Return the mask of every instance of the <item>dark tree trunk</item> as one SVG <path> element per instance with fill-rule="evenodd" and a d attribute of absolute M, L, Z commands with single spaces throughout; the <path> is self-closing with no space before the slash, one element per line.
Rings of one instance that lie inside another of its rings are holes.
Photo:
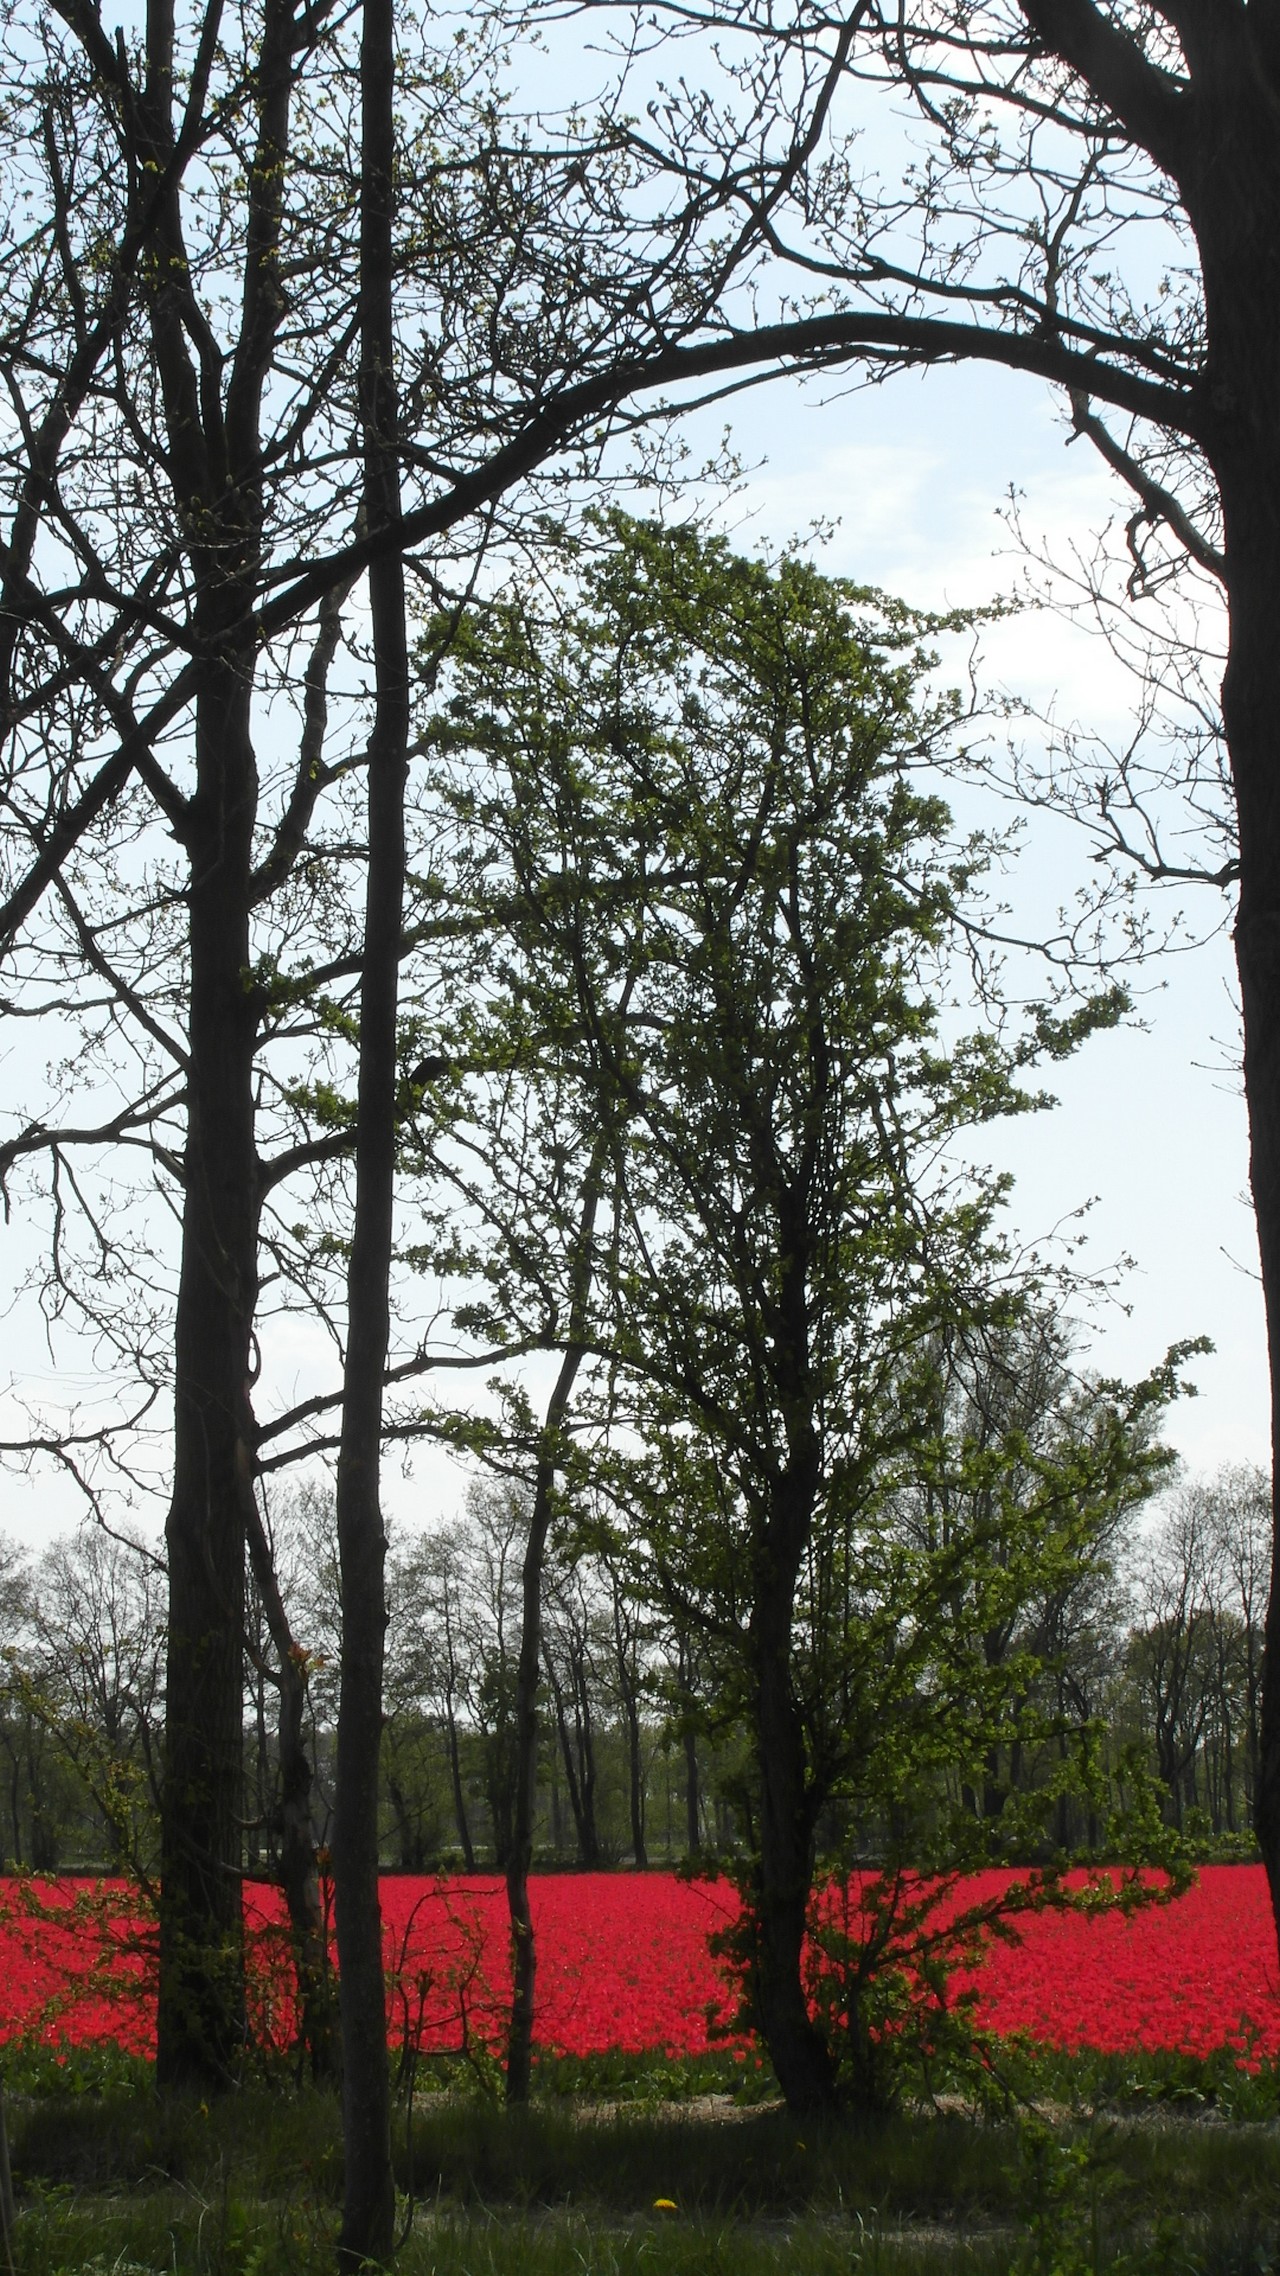
<path fill-rule="evenodd" d="M 678 1643 L 677 1673 L 682 1717 L 681 1736 L 685 1770 L 684 1793 L 686 1828 L 686 1853 L 689 1858 L 696 1856 L 702 1845 L 700 1777 L 697 1744 L 696 1701 L 695 1687 L 698 1677 L 696 1661 L 687 1638 L 681 1634 Z"/>
<path fill-rule="evenodd" d="M 645 1869 L 648 1865 L 645 1818 L 645 1787 L 640 1718 L 632 1702 L 628 1708 L 627 1719 L 629 1766 L 629 1790 L 631 1837 L 634 1864 L 639 1869 Z"/>
<path fill-rule="evenodd" d="M 537 1694 L 542 1655 L 542 1585 L 556 1471 L 563 1457 L 563 1436 L 573 1389 L 583 1355 L 581 1342 L 593 1278 L 593 1244 L 604 1158 L 604 1148 L 599 1144 L 588 1166 L 570 1276 L 571 1287 L 566 1347 L 541 1430 L 528 1535 L 522 1570 L 522 1624 L 517 1668 L 515 1730 L 516 1767 L 512 1837 L 506 1870 L 513 1980 L 508 2036 L 505 2090 L 508 2103 L 526 2103 L 530 2089 L 537 1960 L 528 1885 L 532 1854 L 537 1758 Z"/>
<path fill-rule="evenodd" d="M 176 826 L 190 865 L 188 1077 L 182 1244 L 175 1326 L 174 1486 L 166 1524 L 169 1577 L 165 1750 L 161 1813 L 161 1877 L 157 2076 L 159 2083 L 215 2086 L 230 2077 L 245 2038 L 241 1875 L 244 1771 L 242 1733 L 245 1579 L 244 1479 L 251 1473 L 253 1434 L 247 1394 L 257 1279 L 258 1166 L 254 1130 L 254 1064 L 259 1004 L 250 980 L 249 912 L 258 784 L 251 725 L 255 654 L 252 620 L 261 538 L 260 402 L 283 304 L 276 267 L 295 36 L 289 0 L 264 0 L 257 80 L 257 143 L 251 172 L 241 325 L 223 396 L 211 393 L 194 360 L 184 298 L 187 264 L 175 172 L 159 195 L 150 286 L 151 346 L 164 407 L 174 499 L 186 525 L 203 670 L 195 711 L 195 789 Z M 151 166 L 162 183 L 174 148 L 174 15 L 166 0 L 148 10 L 147 86 L 135 120 Z"/>
<path fill-rule="evenodd" d="M 1250 1133 L 1250 1177 L 1257 1224 L 1268 1339 L 1272 1416 L 1273 1478 L 1273 1567 L 1265 1624 L 1255 1796 L 1255 1824 L 1269 1883 L 1273 1913 L 1280 1936 L 1280 1508 L 1276 1466 L 1280 1461 L 1280 763 L 1275 750 L 1280 715 L 1280 652 L 1276 624 L 1276 598 L 1280 590 L 1280 452 L 1272 452 L 1273 464 L 1253 465 L 1236 484 L 1221 475 L 1230 573 L 1230 656 L 1223 687 L 1224 713 L 1239 812 L 1241 880 L 1235 936 L 1244 1036 L 1244 1071 Z"/>
<path fill-rule="evenodd" d="M 389 1771 L 386 1780 L 387 1796 L 390 1803 L 394 1824 L 398 1869 L 405 1875 L 421 1871 L 420 1844 L 415 1837 L 412 1809 L 402 1783 L 394 1773 Z"/>
<path fill-rule="evenodd" d="M 475 1873 L 474 1849 L 469 1823 L 461 1766 L 458 1728 L 451 1690 L 446 1703 L 447 1738 L 452 1799 L 455 1823 L 463 1855 L 464 1870 L 469 1876 Z"/>
<path fill-rule="evenodd" d="M 574 1676 L 576 1693 L 575 1720 L 580 1767 L 580 1788 L 582 1807 L 580 1862 L 584 1869 L 593 1871 L 599 1869 L 602 1853 L 595 1805 L 598 1777 L 587 1663 L 584 1658 L 575 1665 Z"/>
<path fill-rule="evenodd" d="M 699 1770 L 696 1731 L 687 1723 L 683 1737 L 685 1776 L 686 1849 L 689 1858 L 695 1857 L 701 1848 L 701 1814 Z"/>
<path fill-rule="evenodd" d="M 1244 1079 L 1250 1130 L 1250 1177 L 1257 1224 L 1269 1352 L 1273 1472 L 1273 1568 L 1265 1627 L 1255 1819 L 1280 1937 L 1280 1418 L 1280 752 L 1280 654 L 1276 618 L 1280 568 L 1280 148 L 1275 125 L 1274 58 L 1250 14 L 1219 9 L 1183 26 L 1195 80 L 1180 121 L 1179 185 L 1199 248 L 1205 296 L 1207 352 L 1189 423 L 1216 477 L 1222 508 L 1229 633 L 1222 711 L 1237 807 L 1240 881 L 1235 933 L 1244 1043 Z"/>
<path fill-rule="evenodd" d="M 548 1446 L 539 1458 L 522 1571 L 522 1622 L 516 1686 L 516 1767 L 512 1832 L 505 1870 L 512 1957 L 512 1996 L 508 2029 L 505 2092 L 508 2103 L 525 2103 L 529 2097 L 537 1958 L 529 1895 L 537 1758 L 537 1692 L 541 1658 L 541 1592 L 555 1472 L 555 1451 Z M 580 1361 L 579 1352 L 565 1355 L 552 1399 L 558 1422 L 562 1419 Z"/>
<path fill-rule="evenodd" d="M 389 2262 L 394 2244 L 394 2186 L 390 2146 L 390 2087 L 378 1875 L 378 1787 L 385 1632 L 385 1537 L 380 1504 L 380 1455 L 383 1385 L 389 1330 L 396 1131 L 398 984 L 404 889 L 404 817 L 409 721 L 409 681 L 403 564 L 391 552 L 368 572 L 377 705 L 368 753 L 368 865 L 360 1019 L 355 1212 L 348 1275 L 348 1313 L 337 1500 L 342 1602 L 342 1640 L 333 1845 L 343 2059 L 344 2198 L 338 2264 L 351 2271 Z M 399 516 L 393 314 L 394 0 L 365 0 L 361 56 L 361 395 L 367 524 L 376 531 Z"/>
<path fill-rule="evenodd" d="M 645 1790 L 639 1693 L 638 1657 L 634 1630 L 629 1634 L 623 1612 L 623 1598 L 619 1575 L 611 1570 L 613 1601 L 615 1654 L 617 1663 L 619 1694 L 627 1737 L 629 1808 L 633 1861 L 638 1869 L 644 1869 L 648 1863 L 645 1830 Z"/>
<path fill-rule="evenodd" d="M 189 1070 L 181 1263 L 175 1329 L 174 1487 L 166 1525 L 169 1585 L 165 1752 L 161 1821 L 161 1888 L 157 2079 L 161 2085 L 226 2083 L 244 2047 L 241 1852 L 243 1804 L 242 1713 L 245 1541 L 241 1494 L 253 1442 L 247 1404 L 251 1334 L 257 1291 L 257 1165 L 252 1107 L 257 1008 L 246 988 L 250 864 L 258 782 L 249 721 L 249 673 L 240 666 L 213 669 L 197 713 L 197 790 L 191 814 Z"/>
<path fill-rule="evenodd" d="M 304 1734 L 306 1687 L 300 1651 L 290 1626 L 267 1540 L 250 1488 L 246 1518 L 251 1558 L 266 1621 L 278 1662 L 278 1738 L 281 1791 L 279 1826 L 279 1876 L 288 1915 L 298 2001 L 298 2044 L 309 2061 L 313 2078 L 319 2082 L 337 2080 L 340 2070 L 336 1991 L 329 1953 L 313 1815 L 314 1773 Z"/>
<path fill-rule="evenodd" d="M 591 1729 L 582 1712 L 581 1669 L 576 1663 L 572 1670 L 574 1720 L 571 1728 L 562 1687 L 551 1659 L 547 1660 L 547 1673 L 554 1697 L 560 1760 L 563 1766 L 575 1832 L 576 1864 L 585 1870 L 596 1870 L 600 1861 L 600 1848 L 594 1809 L 595 1768 Z"/>
<path fill-rule="evenodd" d="M 791 1541 L 766 1553 L 758 1578 L 751 1633 L 755 1734 L 760 1783 L 760 1826 L 754 1890 L 753 1991 L 760 2027 L 789 2110 L 797 2116 L 835 2106 L 835 2076 L 825 2041 L 809 2015 L 802 1979 L 802 1955 L 813 1870 L 814 1810 L 808 1782 L 804 1736 L 792 1680 L 791 1657 L 794 1592 L 799 1565 L 794 1518 L 785 1525 Z"/>

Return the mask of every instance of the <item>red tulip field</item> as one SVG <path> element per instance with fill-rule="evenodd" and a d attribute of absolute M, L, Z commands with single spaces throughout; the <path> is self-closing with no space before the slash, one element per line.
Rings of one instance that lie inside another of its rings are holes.
<path fill-rule="evenodd" d="M 1040 1913 L 1021 1919 L 1016 1944 L 995 1943 L 976 1975 L 979 2020 L 1001 2034 L 1022 2033 L 1065 2048 L 1170 2048 L 1204 2056 L 1227 2042 L 1245 2055 L 1280 2053 L 1280 2011 L 1275 1946 L 1261 1867 L 1206 1867 L 1188 1894 L 1129 1916 Z M 539 1943 L 538 2040 L 550 2050 L 577 2055 L 603 2051 L 698 2053 L 707 2047 L 709 2022 L 728 2005 L 723 1978 L 707 1950 L 707 1935 L 731 1917 L 736 1901 L 727 1884 L 686 1883 L 664 1874 L 543 1876 L 532 1885 Z M 98 1883 L 0 1884 L 4 2001 L 0 2037 L 31 2029 L 52 2041 L 111 2038 L 145 2051 L 152 2037 L 148 1935 L 124 1901 Z M 387 1878 L 382 1888 L 395 2037 L 407 2028 L 427 2051 L 496 2041 L 507 1974 L 505 1900 L 500 1881 L 479 1877 L 444 1881 Z M 279 1907 L 273 1892 L 254 1887 L 249 1896 L 256 2028 L 265 2040 L 287 2041 L 289 2024 Z M 967 1901 L 994 1887 L 997 1876 L 983 1875 L 963 1885 Z"/>

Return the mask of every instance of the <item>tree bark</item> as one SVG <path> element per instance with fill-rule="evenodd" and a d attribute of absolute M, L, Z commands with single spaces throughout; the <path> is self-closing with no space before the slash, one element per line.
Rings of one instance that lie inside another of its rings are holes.
<path fill-rule="evenodd" d="M 390 2084 L 378 1877 L 378 1772 L 382 1725 L 386 1540 L 380 1505 L 380 1452 L 384 1368 L 388 1343 L 396 1133 L 398 986 L 404 886 L 404 816 L 409 724 L 409 681 L 403 565 L 391 552 L 369 569 L 369 594 L 375 669 L 375 714 L 368 754 L 368 866 L 360 1020 L 355 1209 L 348 1277 L 348 1311 L 337 1501 L 343 1620 L 333 1848 L 343 2054 L 344 2203 L 338 2253 L 340 2269 L 389 2263 L 394 2244 L 394 2185 L 390 2145 Z M 365 0 L 361 52 L 362 146 L 361 207 L 361 412 L 364 442 L 366 519 L 372 531 L 399 516 L 393 311 L 394 0 Z"/>
<path fill-rule="evenodd" d="M 1271 450 L 1269 461 L 1245 470 L 1239 486 L 1220 470 L 1226 528 L 1231 620 L 1229 660 L 1223 686 L 1224 715 L 1240 820 L 1240 891 L 1235 933 L 1244 1040 L 1244 1077 L 1250 1129 L 1250 1179 L 1257 1225 L 1268 1340 L 1273 1456 L 1273 1566 L 1265 1623 L 1254 1821 L 1267 1873 L 1277 1934 L 1280 1938 L 1280 1496 L 1276 1488 L 1280 1458 L 1280 768 L 1276 753 L 1276 724 L 1280 717 L 1280 646 L 1276 640 L 1275 597 L 1280 590 L 1280 453 Z"/>
<path fill-rule="evenodd" d="M 760 1828 L 753 1889 L 754 1939 L 752 1992 L 761 2030 L 789 2111 L 798 2116 L 835 2107 L 835 2075 L 825 2041 L 809 2015 L 803 1984 L 802 1958 L 813 1872 L 814 1816 L 809 1790 L 804 1735 L 792 1677 L 792 1634 L 794 1595 L 808 1523 L 794 1484 L 783 1480 L 774 1499 L 796 1504 L 770 1521 L 758 1570 L 750 1635 L 756 1751 L 760 1778 Z"/>
<path fill-rule="evenodd" d="M 276 1575 L 269 1544 L 248 1483 L 249 1506 L 246 1515 L 250 1555 L 267 1625 L 278 1660 L 278 1741 L 281 1788 L 279 1876 L 287 1910 L 297 1990 L 298 2044 L 317 2082 L 334 2082 L 340 2074 L 335 1985 L 331 1968 L 313 1816 L 314 1770 L 304 1737 L 306 1690 L 304 1656 L 294 1638 Z"/>
<path fill-rule="evenodd" d="M 257 1168 L 252 1101 L 257 1009 L 246 987 L 250 861 L 257 788 L 246 672 L 230 663 L 213 670 L 196 717 L 197 788 L 191 821 L 189 1076 L 181 1260 L 175 1329 L 174 1485 L 166 1526 L 169 1579 L 165 1755 L 161 1821 L 161 1884 L 157 2080 L 161 2086 L 226 2084 L 242 2051 L 245 2031 L 241 1876 L 243 1639 L 245 1542 L 240 1489 L 252 1446 L 247 1403 L 251 1332 L 257 1293 Z"/>
<path fill-rule="evenodd" d="M 461 1766 L 459 1738 L 456 1716 L 451 1692 L 447 1701 L 446 1717 L 451 1793 L 455 1823 L 462 1851 L 464 1870 L 469 1876 L 475 1872 L 474 1848 L 469 1823 Z"/>
<path fill-rule="evenodd" d="M 617 1669 L 619 1701 L 627 1739 L 629 1813 L 633 1861 L 638 1870 L 648 1867 L 645 1828 L 645 1794 L 639 1690 L 638 1654 L 634 1630 L 629 1633 L 624 1613 L 624 1601 L 621 1578 L 617 1570 L 610 1566 L 615 1657 Z"/>
<path fill-rule="evenodd" d="M 157 2079 L 162 2085 L 226 2083 L 245 2037 L 241 1873 L 243 1801 L 242 1703 L 245 1595 L 244 1479 L 251 1474 L 253 1432 L 248 1393 L 257 1284 L 259 1180 L 253 1115 L 258 1006 L 250 975 L 249 917 L 258 784 L 251 715 L 256 650 L 253 611 L 262 529 L 260 418 L 262 395 L 283 304 L 276 264 L 289 124 L 294 29 L 289 0 L 265 0 L 257 71 L 257 141 L 249 191 L 241 325 L 224 397 L 207 390 L 197 373 L 188 326 L 188 274 L 174 157 L 174 21 L 170 0 L 157 0 L 148 13 L 146 94 L 135 119 L 148 169 L 165 185 L 157 209 L 148 321 L 168 440 L 168 473 L 185 531 L 196 593 L 194 627 L 203 657 L 195 714 L 195 788 L 178 829 L 190 864 L 188 1084 L 181 1261 L 175 1325 L 174 1486 L 166 1524 L 169 1576 L 165 1755 L 161 1816 L 161 1877 Z"/>
<path fill-rule="evenodd" d="M 547 1437 L 554 1410 L 557 1423 L 562 1421 L 581 1358 L 580 1352 L 565 1353 L 544 1427 L 522 1570 L 522 1628 L 517 1670 L 514 1804 L 512 1834 L 505 1870 L 512 1957 L 512 1996 L 508 2028 L 505 2093 L 508 2104 L 527 2103 L 530 2088 L 537 1959 L 529 1893 L 537 1759 L 537 1690 L 541 1659 L 541 1597 L 546 1545 L 551 1520 L 556 1454 Z"/>
<path fill-rule="evenodd" d="M 593 1276 L 593 1242 L 605 1157 L 604 1143 L 598 1142 L 587 1170 L 570 1274 L 571 1288 L 566 1346 L 540 1434 L 532 1506 L 522 1570 L 522 1624 L 517 1667 L 514 1804 L 512 1838 L 505 1869 L 511 1939 L 513 1984 L 508 2033 L 505 2091 L 508 2103 L 526 2103 L 530 2089 L 537 1958 L 529 1894 L 537 1768 L 537 1693 L 542 1653 L 542 1583 L 556 1472 L 563 1458 L 563 1435 L 574 1385 L 583 1355 L 582 1342 Z"/>

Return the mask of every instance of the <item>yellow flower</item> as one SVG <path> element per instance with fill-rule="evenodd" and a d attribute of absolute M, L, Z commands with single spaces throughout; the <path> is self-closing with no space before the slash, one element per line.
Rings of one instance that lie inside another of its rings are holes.
<path fill-rule="evenodd" d="M 674 2200 L 664 2197 L 660 2197 L 654 2201 L 654 2209 L 664 2211 L 675 2211 L 677 2207 Z"/>

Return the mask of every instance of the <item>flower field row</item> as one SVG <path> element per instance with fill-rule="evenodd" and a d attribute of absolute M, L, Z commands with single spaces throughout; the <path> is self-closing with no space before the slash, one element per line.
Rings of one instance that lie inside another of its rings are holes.
<path fill-rule="evenodd" d="M 1274 1936 L 1261 1867 L 1207 1867 L 1187 1895 L 1130 1916 L 1030 1915 L 1019 1922 L 1017 1943 L 995 1945 L 976 1975 L 980 2021 L 1001 2033 L 1021 2032 L 1064 2047 L 1173 2048 L 1204 2055 L 1228 2041 L 1280 2054 L 1280 2009 Z M 708 2044 L 709 2019 L 727 2010 L 725 1984 L 707 1949 L 708 1934 L 731 1918 L 737 1900 L 726 1884 L 685 1883 L 665 1874 L 547 1876 L 532 1884 L 538 1947 L 538 2040 L 567 2055 L 604 2051 L 697 2053 Z M 115 2038 L 144 2050 L 153 2033 L 151 1936 L 123 1894 L 82 1883 L 0 1883 L 1 2037 L 32 2029 L 51 2039 Z M 501 1882 L 489 1877 L 428 1881 L 394 1877 L 381 1885 L 395 2037 L 407 2029 L 426 2050 L 493 2042 L 499 2035 L 507 1976 L 505 1899 Z M 277 1893 L 254 1887 L 249 1894 L 255 2026 L 264 2038 L 286 2042 L 291 2023 Z M 963 1897 L 973 1901 L 996 1883 L 985 1874 L 965 1883 Z"/>

